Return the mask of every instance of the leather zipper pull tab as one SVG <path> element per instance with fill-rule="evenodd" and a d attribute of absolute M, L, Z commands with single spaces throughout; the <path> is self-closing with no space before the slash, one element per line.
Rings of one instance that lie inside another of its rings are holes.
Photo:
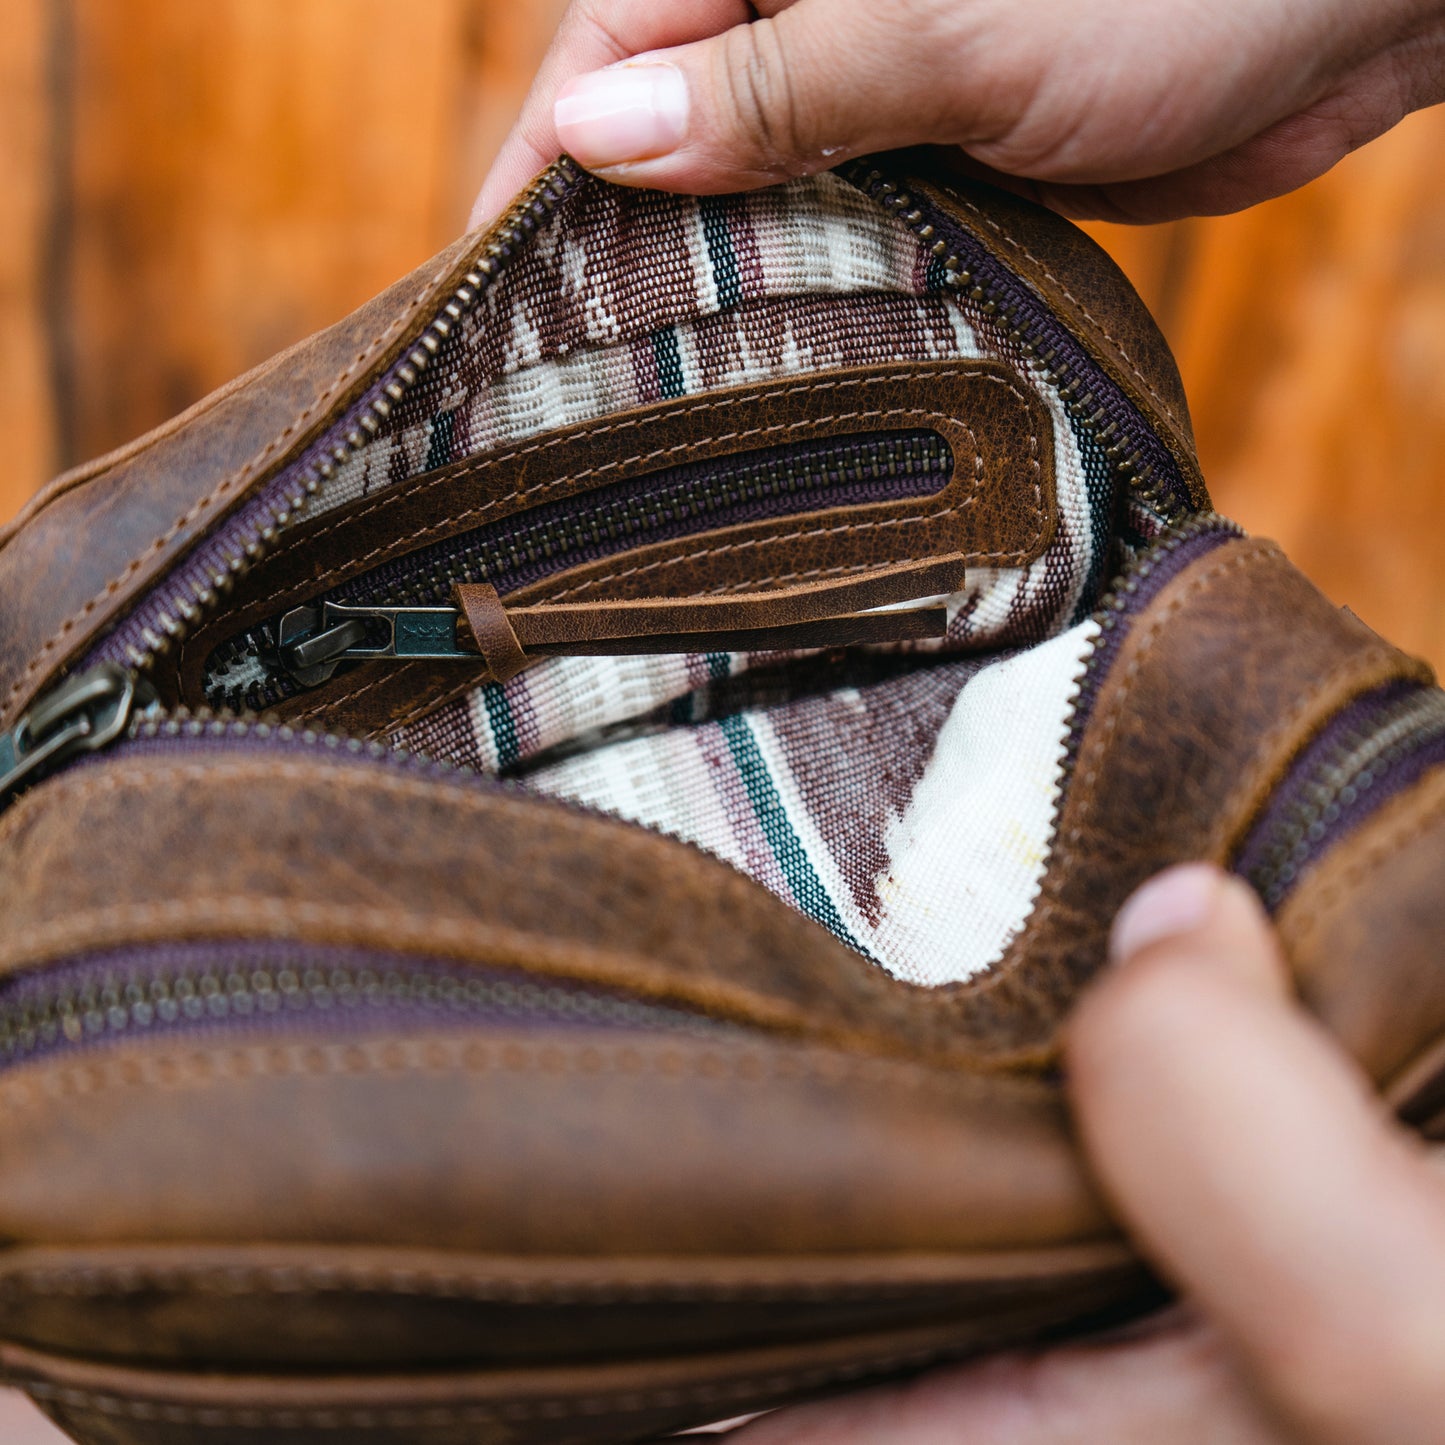
<path fill-rule="evenodd" d="M 150 685 L 116 664 L 104 663 L 73 677 L 39 699 L 11 730 L 0 734 L 0 804 L 9 800 L 14 794 L 78 755 L 95 752 L 109 746 L 126 732 L 135 713 L 153 704 L 156 695 Z"/>
<path fill-rule="evenodd" d="M 343 661 L 483 659 L 493 681 L 504 682 L 543 657 L 559 655 L 615 655 L 730 650 L 754 651 L 864 645 L 944 636 L 947 616 L 940 599 L 963 588 L 966 559 L 952 555 L 919 562 L 898 563 L 835 578 L 750 592 L 506 606 L 491 583 L 455 583 L 448 607 L 365 606 L 328 601 L 294 608 L 279 620 L 276 660 L 298 684 L 309 688 L 328 680 Z"/>
<path fill-rule="evenodd" d="M 496 588 L 488 583 L 454 585 L 452 596 L 461 615 L 458 625 L 458 636 L 469 633 L 472 643 L 485 661 L 494 682 L 505 682 L 527 667 L 533 660 L 524 650 Z"/>

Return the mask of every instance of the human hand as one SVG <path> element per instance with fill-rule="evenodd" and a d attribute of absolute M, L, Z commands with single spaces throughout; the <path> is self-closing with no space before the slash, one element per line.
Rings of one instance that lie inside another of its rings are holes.
<path fill-rule="evenodd" d="M 1070 1087 L 1083 1139 L 1096 1171 L 1140 1248 L 1191 1303 L 1159 1326 L 1107 1341 L 1003 1357 L 769 1415 L 736 1433 L 737 1445 L 1152 1445 L 1423 1445 L 1445 1436 L 1445 1183 L 1422 1146 L 1391 1121 L 1363 1079 L 1318 1026 L 1290 1002 L 1277 945 L 1252 892 L 1210 869 L 1194 864 L 1166 874 L 1136 894 L 1115 925 L 1115 965 L 1083 1000 L 1067 1039 Z"/>
<path fill-rule="evenodd" d="M 1304 184 L 1412 110 L 1445 98 L 1445 5 L 1439 0 L 1221 0 L 1161 5 L 1154 0 L 1033 0 L 756 0 L 574 0 L 472 213 L 473 226 L 491 219 L 526 180 L 562 150 L 612 181 L 702 194 L 752 188 L 836 164 L 851 156 L 920 143 L 959 147 L 984 168 L 1032 183 L 1021 188 L 1070 215 L 1141 221 L 1238 209 Z"/>

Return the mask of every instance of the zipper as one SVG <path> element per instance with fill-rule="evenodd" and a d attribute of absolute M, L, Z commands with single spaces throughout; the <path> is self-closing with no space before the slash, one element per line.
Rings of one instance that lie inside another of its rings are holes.
<path fill-rule="evenodd" d="M 922 429 L 844 436 L 677 466 L 550 504 L 413 551 L 332 589 L 219 645 L 207 659 L 203 684 L 209 706 L 263 710 L 328 679 L 343 664 L 380 658 L 477 658 L 454 640 L 457 608 L 443 606 L 456 584 L 490 583 L 509 592 L 551 574 L 626 549 L 663 541 L 695 531 L 825 508 L 897 501 L 932 495 L 947 485 L 954 469 L 951 448 L 937 432 Z"/>
<path fill-rule="evenodd" d="M 1445 762 L 1445 694 L 1426 684 L 1395 683 L 1362 697 L 1336 715 L 1300 755 L 1241 847 L 1233 868 L 1250 882 L 1271 912 L 1279 909 L 1302 874 L 1328 847 L 1387 800 L 1417 780 L 1427 768 Z"/>
<path fill-rule="evenodd" d="M 1178 522 L 1195 510 L 1189 490 L 1167 448 L 1120 389 L 1021 278 L 1017 277 L 972 236 L 877 168 L 857 160 L 840 168 L 840 174 L 894 215 L 925 247 L 948 287 L 965 296 L 1018 352 L 1037 366 L 1043 382 L 1057 391 L 1072 416 L 1099 444 L 1118 479 L 1164 523 Z"/>
<path fill-rule="evenodd" d="M 116 665 L 107 663 L 70 678 L 40 698 L 12 728 L 0 734 L 0 807 L 22 789 L 81 756 L 105 750 L 127 733 L 137 713 L 154 704 L 155 693 L 148 683 Z"/>
<path fill-rule="evenodd" d="M 0 987 L 0 1068 L 108 1043 L 161 1036 L 234 1033 L 285 1025 L 289 1031 L 323 1030 L 330 1036 L 423 1027 L 598 1027 L 715 1036 L 729 1027 L 697 1014 L 620 993 L 526 974 L 388 954 L 384 951 L 291 944 L 276 946 L 221 941 L 118 950 L 56 964 L 8 979 Z"/>

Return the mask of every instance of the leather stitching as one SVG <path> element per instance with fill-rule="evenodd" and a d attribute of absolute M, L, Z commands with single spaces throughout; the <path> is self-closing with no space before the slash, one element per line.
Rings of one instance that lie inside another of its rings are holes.
<path fill-rule="evenodd" d="M 448 700 L 448 695 L 468 690 L 483 679 L 473 676 L 464 682 L 449 678 L 424 690 L 405 712 L 388 720 L 385 730 L 390 733 L 416 720 L 432 709 Z M 366 694 L 395 680 L 399 674 L 394 671 L 385 671 L 382 675 L 362 682 L 350 690 L 331 697 L 291 716 L 292 723 L 303 723 L 318 719 L 344 705 L 358 700 Z M 479 656 L 476 660 L 479 666 L 482 660 Z"/>
<path fill-rule="evenodd" d="M 1097 330 L 1113 348 L 1132 374 L 1175 426 L 1179 426 L 1179 421 L 1169 404 L 1142 373 L 1125 348 L 1052 271 L 1049 267 L 1026 246 L 964 196 L 950 188 L 948 193 L 1005 242 L 1035 265 L 1046 279 L 1056 287 L 1063 296 L 1075 306 L 1086 321 Z"/>
<path fill-rule="evenodd" d="M 472 1274 L 397 1266 L 185 1263 L 173 1264 L 78 1266 L 23 1269 L 0 1277 L 0 1298 L 77 1298 L 99 1300 L 160 1291 L 231 1297 L 244 1293 L 262 1296 L 385 1295 L 400 1298 L 533 1303 L 602 1303 L 651 1300 L 676 1301 L 847 1299 L 862 1295 L 912 1296 L 957 1290 L 970 1279 L 905 1279 L 853 1269 L 844 1278 L 809 1275 L 790 1281 L 771 1275 L 742 1275 L 720 1280 L 632 1279 L 621 1276 L 579 1279 L 503 1273 Z M 985 1256 L 993 1264 L 1000 1251 L 980 1249 L 963 1254 Z M 1046 1252 L 1064 1256 L 1071 1250 L 1066 1243 Z M 998 1275 L 982 1275 L 979 1282 L 991 1282 Z"/>
<path fill-rule="evenodd" d="M 1319 935 L 1329 926 L 1329 912 L 1346 896 L 1355 893 L 1371 874 L 1445 817 L 1445 769 L 1437 768 L 1424 775 L 1411 791 L 1402 795 L 1374 833 L 1363 845 L 1345 843 L 1345 851 L 1323 860 L 1314 876 L 1325 881 L 1309 890 L 1310 910 L 1296 922 L 1300 910 L 1297 905 L 1280 920 L 1281 930 L 1294 941 L 1300 953 L 1313 953 L 1317 948 Z M 1436 797 L 1426 799 L 1424 808 L 1415 789 L 1434 788 Z M 1296 891 L 1296 898 L 1304 897 L 1310 881 L 1308 874 Z"/>
<path fill-rule="evenodd" d="M 557 488 L 640 464 L 657 463 L 722 444 L 820 430 L 840 422 L 897 416 L 924 417 L 960 426 L 973 438 L 973 431 L 957 419 L 923 408 L 836 412 L 799 421 L 717 433 L 668 447 L 656 448 L 541 482 L 443 518 L 363 554 L 355 563 L 360 568 L 379 556 L 461 523 L 477 520 L 501 506 L 530 502 Z M 354 525 L 394 505 L 399 500 L 455 483 L 461 475 L 470 480 L 498 466 L 577 442 L 575 437 L 553 437 L 487 455 L 462 471 L 430 476 L 379 491 L 370 503 L 295 541 L 291 549 L 279 548 L 276 557 L 300 545 L 311 546 L 337 531 Z M 1006 387 L 1026 410 L 1031 394 L 1014 380 L 976 367 L 946 368 L 934 366 L 877 377 L 868 376 L 801 383 L 767 393 L 771 397 L 811 396 L 815 393 L 939 378 L 983 380 Z M 616 422 L 599 422 L 588 431 L 592 437 L 658 425 L 659 416 L 652 414 Z M 734 400 L 726 397 L 701 402 L 666 413 L 666 421 L 729 410 Z M 1035 455 L 1031 465 L 1037 477 L 1039 468 L 1037 436 L 1029 435 Z M 1035 480 L 1035 506 L 1043 512 L 1042 488 Z M 975 468 L 983 465 L 975 443 Z M 1044 520 L 1041 515 L 1036 537 L 1042 534 Z"/>
<path fill-rule="evenodd" d="M 25 1379 L 17 1382 L 30 1395 L 61 1408 L 118 1417 L 206 1427 L 357 1429 L 427 1426 L 531 1419 L 564 1420 L 622 1412 L 628 1414 L 650 1409 L 743 1401 L 855 1378 L 863 1374 L 884 1374 L 931 1362 L 942 1352 L 941 1346 L 862 1357 L 848 1362 L 722 1382 L 702 1382 L 650 1390 L 631 1388 L 570 1399 L 502 1402 L 492 1405 L 405 1405 L 378 1407 L 326 1406 L 267 1407 L 183 1405 L 128 1399 L 117 1395 Z M 594 1439 L 592 1432 L 577 1439 Z"/>
<path fill-rule="evenodd" d="M 834 1086 L 858 1084 L 900 1096 L 930 1093 L 949 1099 L 975 1093 L 975 1076 L 937 1072 L 911 1062 L 891 1062 L 883 1058 L 797 1049 L 784 1056 L 762 1054 L 742 1046 L 727 1051 L 709 1045 L 686 1049 L 674 1042 L 660 1045 L 629 1042 L 606 1046 L 555 1041 L 503 1044 L 438 1039 L 397 1039 L 376 1043 L 283 1043 L 190 1049 L 57 1067 L 40 1064 L 29 1077 L 0 1080 L 0 1099 L 15 1109 L 124 1088 L 205 1090 L 260 1079 L 473 1075 L 695 1078 L 717 1083 L 769 1086 L 778 1081 L 816 1082 Z"/>

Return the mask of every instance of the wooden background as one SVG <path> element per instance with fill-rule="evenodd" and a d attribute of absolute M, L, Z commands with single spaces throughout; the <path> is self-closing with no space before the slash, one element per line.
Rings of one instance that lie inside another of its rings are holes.
<path fill-rule="evenodd" d="M 4 0 L 5 36 L 0 56 L 0 430 L 0 518 L 10 515 L 49 474 L 138 434 L 281 346 L 335 319 L 431 254 L 461 229 L 470 201 L 562 8 L 559 0 Z M 1440 183 L 1445 109 L 1417 116 L 1310 188 L 1241 216 L 1143 230 L 1091 227 L 1133 276 L 1176 348 L 1193 406 L 1205 469 L 1220 509 L 1280 540 L 1324 588 L 1393 639 L 1445 666 L 1445 188 Z M 22 1403 L 0 1393 L 0 1434 L 9 1445 L 59 1441 Z"/>
<path fill-rule="evenodd" d="M 0 517 L 9 515 L 47 475 L 141 432 L 284 344 L 330 322 L 428 256 L 460 230 L 473 194 L 560 12 L 562 0 L 101 0 L 4 0 L 8 34 L 0 58 L 0 376 L 0 430 L 8 442 L 0 482 Z M 1220 509 L 1282 542 L 1324 588 L 1402 644 L 1445 665 L 1445 263 L 1444 110 L 1419 115 L 1306 190 L 1241 216 L 1142 230 L 1092 227 L 1135 279 L 1176 348 L 1193 405 L 1205 469 Z"/>

